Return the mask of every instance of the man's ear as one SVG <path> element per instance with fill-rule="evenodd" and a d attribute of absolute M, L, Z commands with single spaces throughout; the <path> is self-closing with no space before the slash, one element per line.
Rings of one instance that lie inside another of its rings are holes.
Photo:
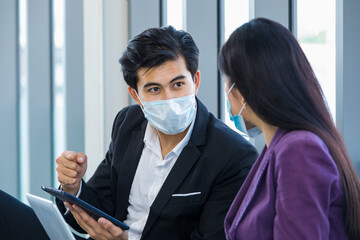
<path fill-rule="evenodd" d="M 138 94 L 137 94 L 135 89 L 129 86 L 128 87 L 128 91 L 131 96 L 134 100 L 135 101 L 141 106 L 142 106 L 142 105 L 139 99 Z"/>
<path fill-rule="evenodd" d="M 199 70 L 195 73 L 194 77 L 195 89 L 195 95 L 196 95 L 200 86 L 200 72 Z"/>

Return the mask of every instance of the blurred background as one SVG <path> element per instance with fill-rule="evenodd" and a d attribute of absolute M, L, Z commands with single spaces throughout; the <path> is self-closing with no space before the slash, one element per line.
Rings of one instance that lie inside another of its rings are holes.
<path fill-rule="evenodd" d="M 360 26 L 360 1 L 356 0 L 0 0 L 0 7 L 0 189 L 5 191 L 25 202 L 25 193 L 30 193 L 48 198 L 48 194 L 41 192 L 40 185 L 57 186 L 55 158 L 67 149 L 88 154 L 88 169 L 84 179 L 90 178 L 106 152 L 109 144 L 113 120 L 119 110 L 132 103 L 118 61 L 130 39 L 147 28 L 170 25 L 189 32 L 193 37 L 200 50 L 201 87 L 198 96 L 213 114 L 233 128 L 226 111 L 223 82 L 217 68 L 217 56 L 220 48 L 235 28 L 256 17 L 266 17 L 279 22 L 290 30 L 298 40 L 309 60 L 320 83 L 334 121 L 342 134 L 357 172 L 360 177 L 360 102 Z M 260 151 L 265 144 L 261 136 L 250 140 Z"/>

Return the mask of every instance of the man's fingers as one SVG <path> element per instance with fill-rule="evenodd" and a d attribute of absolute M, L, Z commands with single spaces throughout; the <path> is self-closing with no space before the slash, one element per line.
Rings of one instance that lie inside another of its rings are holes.
<path fill-rule="evenodd" d="M 69 209 L 73 215 L 77 222 L 84 230 L 90 234 L 90 232 L 93 232 L 93 230 L 91 226 L 91 221 L 92 219 L 95 223 L 96 221 L 89 216 L 88 215 L 89 219 L 85 216 L 83 216 L 84 214 L 82 213 L 81 215 L 81 213 L 83 210 L 75 205 L 73 205 L 69 204 Z M 89 222 L 90 224 L 88 224 Z"/>
<path fill-rule="evenodd" d="M 104 218 L 99 218 L 98 221 L 97 221 L 91 217 L 88 213 L 81 208 L 76 205 L 72 205 L 66 202 L 65 204 L 69 209 L 72 213 L 74 217 L 77 222 L 91 237 L 95 239 L 118 239 L 125 234 L 128 235 L 123 230 Z"/>
<path fill-rule="evenodd" d="M 93 232 L 91 228 L 91 226 L 90 226 L 84 221 L 79 213 L 71 204 L 67 204 L 67 206 L 71 212 L 77 222 L 81 228 L 87 232 L 88 234 L 92 233 L 93 235 Z"/>
<path fill-rule="evenodd" d="M 83 227 L 84 225 L 84 229 L 92 238 L 97 239 L 103 239 L 103 238 L 107 239 L 111 237 L 111 234 L 100 226 L 96 220 L 92 218 L 89 214 L 80 207 L 76 206 L 78 205 L 74 205 L 71 207 L 75 210 L 73 212 L 77 214 L 76 219 L 77 220 L 79 225 Z"/>
<path fill-rule="evenodd" d="M 83 153 L 81 152 L 77 154 L 77 162 L 80 164 L 85 163 L 83 162 L 87 161 L 87 156 Z"/>
<path fill-rule="evenodd" d="M 76 195 L 79 189 L 81 183 L 81 179 L 85 172 L 87 167 L 86 160 L 86 155 L 83 153 L 77 154 L 72 151 L 64 151 L 61 156 L 56 159 L 57 166 L 56 168 L 57 174 L 57 178 L 61 184 L 63 190 L 68 192 L 73 195 Z M 78 163 L 78 158 L 81 159 L 82 163 Z"/>
<path fill-rule="evenodd" d="M 64 151 L 61 156 L 69 160 L 76 161 L 77 154 L 73 151 Z"/>
<path fill-rule="evenodd" d="M 102 217 L 98 219 L 98 223 L 104 228 L 109 231 L 111 231 L 113 224 L 109 221 L 104 218 L 103 219 Z"/>
<path fill-rule="evenodd" d="M 79 173 L 81 172 L 81 168 L 80 165 L 75 162 L 64 159 L 64 160 L 58 163 L 58 166 L 63 166 L 65 168 L 69 169 L 74 170 Z"/>
<path fill-rule="evenodd" d="M 58 181 L 60 182 L 63 187 L 67 185 L 73 185 L 77 183 L 77 179 L 75 178 L 68 177 L 62 174 L 58 174 Z"/>
<path fill-rule="evenodd" d="M 60 173 L 68 177 L 72 178 L 76 178 L 78 176 L 78 172 L 77 171 L 72 169 L 66 168 L 60 165 L 58 165 L 58 167 L 56 169 L 60 176 Z"/>
<path fill-rule="evenodd" d="M 118 227 L 108 220 L 102 217 L 98 219 L 98 223 L 105 229 L 109 232 L 111 236 L 116 237 L 118 237 L 122 235 L 123 234 L 123 230 L 119 227 Z"/>
<path fill-rule="evenodd" d="M 80 153 L 76 154 L 73 152 L 65 151 L 61 156 L 56 159 L 56 161 L 57 165 L 61 165 L 67 168 L 72 169 L 78 172 L 83 174 L 86 170 L 87 164 L 87 157 L 84 153 Z M 70 159 L 64 156 L 69 154 L 73 157 L 70 157 Z"/>
<path fill-rule="evenodd" d="M 92 217 L 85 212 L 82 208 L 77 206 L 77 205 L 76 206 L 75 204 L 71 206 L 76 210 L 77 214 L 78 213 L 82 220 L 90 224 L 93 222 L 96 222 Z"/>

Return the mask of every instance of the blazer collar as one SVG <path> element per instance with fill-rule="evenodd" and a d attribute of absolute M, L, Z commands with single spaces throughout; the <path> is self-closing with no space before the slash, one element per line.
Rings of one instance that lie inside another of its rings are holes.
<path fill-rule="evenodd" d="M 117 203 L 119 206 L 120 215 L 119 219 L 125 219 L 127 214 L 127 209 L 129 205 L 129 197 L 132 184 L 141 155 L 144 147 L 144 143 L 143 140 L 147 123 L 147 121 L 143 121 L 140 126 L 133 130 L 129 138 L 129 144 L 126 150 L 123 160 L 120 165 L 117 175 L 119 179 L 118 184 L 118 192 L 121 193 L 117 195 L 118 199 L 117 198 Z"/>
<path fill-rule="evenodd" d="M 206 130 L 208 123 L 209 117 L 209 113 L 207 109 L 197 97 L 196 96 L 197 106 L 197 113 L 194 127 L 190 140 L 191 141 L 197 146 L 205 145 L 206 141 Z"/>
<path fill-rule="evenodd" d="M 266 167 L 267 167 L 273 151 L 275 147 L 282 137 L 284 135 L 287 133 L 287 130 L 281 129 L 279 128 L 276 132 L 268 148 L 265 146 L 262 152 L 259 156 L 240 190 L 233 203 L 228 214 L 229 219 L 224 224 L 231 228 L 229 229 L 230 239 L 235 239 L 236 232 L 237 228 L 253 198 L 258 187 L 260 181 L 264 175 Z M 229 220 L 232 221 L 231 226 L 229 226 Z M 236 211 L 236 215 L 234 217 L 233 211 Z M 238 209 L 235 208 L 238 207 Z"/>

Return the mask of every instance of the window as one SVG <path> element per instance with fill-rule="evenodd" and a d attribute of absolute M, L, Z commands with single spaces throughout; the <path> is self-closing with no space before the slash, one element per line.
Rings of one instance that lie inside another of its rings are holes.
<path fill-rule="evenodd" d="M 20 164 L 19 168 L 20 172 L 20 200 L 26 203 L 26 193 L 30 191 L 29 156 L 29 97 L 28 74 L 28 62 L 27 29 L 27 0 L 20 0 L 19 3 L 19 47 L 19 90 L 19 128 L 20 150 Z"/>
<path fill-rule="evenodd" d="M 225 0 L 224 3 L 224 8 L 225 36 L 224 35 L 225 41 L 226 41 L 234 30 L 243 24 L 249 21 L 249 0 Z"/>
<path fill-rule="evenodd" d="M 186 30 L 186 18 L 184 14 L 185 14 L 186 4 L 186 0 L 165 0 L 163 1 L 164 5 L 164 8 L 165 14 L 163 15 L 165 19 L 163 20 L 165 20 L 164 24 L 173 26 L 175 29 L 180 30 Z"/>
<path fill-rule="evenodd" d="M 53 157 L 54 164 L 53 165 L 53 183 L 54 187 L 59 186 L 57 178 L 56 167 L 55 159 L 66 149 L 66 110 L 65 112 L 66 89 L 64 71 L 65 64 L 64 62 L 65 58 L 64 45 L 64 0 L 57 0 L 53 2 L 52 6 L 53 28 L 52 37 L 53 49 L 52 47 L 53 55 L 53 83 L 52 87 L 53 95 L 52 93 L 53 101 L 53 135 L 54 139 L 53 142 L 54 146 Z"/>
<path fill-rule="evenodd" d="M 310 63 L 322 88 L 323 92 L 328 104 L 329 109 L 335 122 L 336 106 L 336 64 L 335 53 L 336 49 L 335 42 L 335 0 L 320 0 L 316 1 L 306 0 L 297 1 L 297 31 L 298 40 Z"/>
<path fill-rule="evenodd" d="M 249 21 L 249 0 L 225 0 L 224 3 L 224 42 L 226 42 L 229 37 L 234 30 L 243 24 Z M 229 115 L 227 111 L 226 101 L 224 100 L 224 103 L 225 115 L 223 119 L 225 119 L 225 123 L 230 127 L 236 131 L 239 132 L 235 127 L 234 123 L 231 121 Z M 225 99 L 225 94 L 223 95 L 224 99 Z"/>

